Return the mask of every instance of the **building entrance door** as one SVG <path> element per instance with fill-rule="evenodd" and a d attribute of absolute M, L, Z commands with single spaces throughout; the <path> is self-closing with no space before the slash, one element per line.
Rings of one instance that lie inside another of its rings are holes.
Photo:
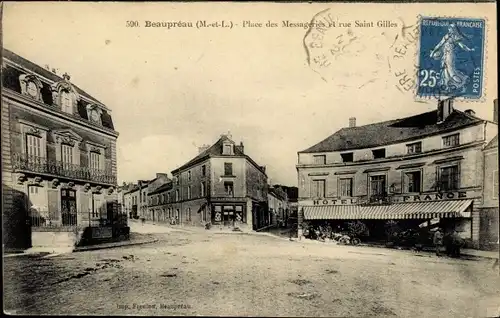
<path fill-rule="evenodd" d="M 223 209 L 223 222 L 224 226 L 230 226 L 234 225 L 235 215 L 235 213 L 234 206 L 224 206 Z"/>
<path fill-rule="evenodd" d="M 76 191 L 69 189 L 61 189 L 61 197 L 62 219 L 62 225 L 77 225 L 76 197 Z"/>

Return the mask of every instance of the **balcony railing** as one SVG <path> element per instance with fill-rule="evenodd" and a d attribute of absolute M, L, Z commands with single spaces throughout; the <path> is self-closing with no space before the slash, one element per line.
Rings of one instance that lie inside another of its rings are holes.
<path fill-rule="evenodd" d="M 73 179 L 87 180 L 98 183 L 109 184 L 116 184 L 116 176 L 112 175 L 110 171 L 90 169 L 90 168 L 68 163 L 64 163 L 60 161 L 34 156 L 24 154 L 14 153 L 13 156 L 13 168 L 20 171 L 26 171 L 34 173 L 48 174 Z"/>
<path fill-rule="evenodd" d="M 101 216 L 95 215 L 90 212 L 78 212 L 56 211 L 57 212 L 40 211 L 32 209 L 30 212 L 29 222 L 31 227 L 35 230 L 43 231 L 47 231 L 59 229 L 81 227 L 95 227 L 110 226 L 114 225 L 119 226 L 126 226 L 128 222 L 127 216 L 123 214 L 118 214 L 114 216 L 112 220 L 110 220 Z"/>

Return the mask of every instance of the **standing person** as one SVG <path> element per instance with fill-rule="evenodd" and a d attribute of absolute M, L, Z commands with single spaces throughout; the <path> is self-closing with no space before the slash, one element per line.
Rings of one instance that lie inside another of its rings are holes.
<path fill-rule="evenodd" d="M 443 244 L 443 234 L 440 228 L 438 228 L 434 234 L 433 239 L 433 243 L 435 246 L 436 255 L 439 256 L 440 256 L 440 251 L 441 247 Z"/>

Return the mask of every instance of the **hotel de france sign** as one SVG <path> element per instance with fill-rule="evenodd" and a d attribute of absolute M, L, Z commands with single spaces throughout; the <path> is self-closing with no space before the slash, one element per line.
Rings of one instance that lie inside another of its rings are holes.
<path fill-rule="evenodd" d="M 447 192 L 426 194 L 410 195 L 412 194 L 404 195 L 393 195 L 388 197 L 391 203 L 407 203 L 437 201 L 452 200 L 465 199 L 472 198 L 477 196 L 477 194 L 473 192 L 461 191 L 454 192 Z M 300 201 L 299 204 L 302 205 L 309 205 L 307 206 L 315 205 L 319 206 L 324 205 L 351 205 L 362 204 L 366 203 L 366 199 L 358 198 L 354 197 L 352 198 L 336 198 L 332 199 L 328 198 L 317 198 L 319 199 Z"/>

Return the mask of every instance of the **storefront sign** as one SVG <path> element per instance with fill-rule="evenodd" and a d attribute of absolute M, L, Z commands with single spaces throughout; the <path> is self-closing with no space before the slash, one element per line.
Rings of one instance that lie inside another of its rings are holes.
<path fill-rule="evenodd" d="M 413 195 L 394 195 L 388 197 L 391 203 L 418 202 L 438 201 L 451 200 L 464 199 L 473 197 L 473 196 L 464 191 L 460 191 L 456 192 L 448 192 L 427 194 Z M 299 202 L 300 205 L 305 206 L 309 206 L 313 205 L 317 206 L 336 205 L 351 205 L 367 203 L 365 202 L 367 201 L 360 198 L 353 197 L 355 198 L 339 199 L 320 199 L 303 201 Z"/>

